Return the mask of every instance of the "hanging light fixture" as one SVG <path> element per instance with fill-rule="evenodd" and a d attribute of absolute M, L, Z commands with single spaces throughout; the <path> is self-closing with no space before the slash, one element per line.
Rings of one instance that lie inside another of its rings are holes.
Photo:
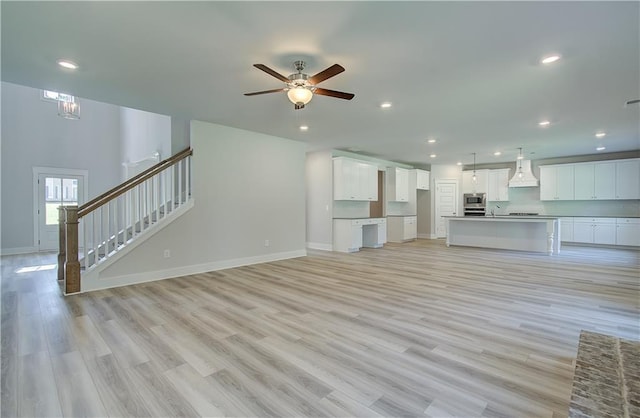
<path fill-rule="evenodd" d="M 80 108 L 79 104 L 78 99 L 74 97 L 72 101 L 66 101 L 58 100 L 58 115 L 63 118 L 68 119 L 75 120 L 80 119 Z"/>
<path fill-rule="evenodd" d="M 518 162 L 518 169 L 517 174 L 519 178 L 522 178 L 523 176 L 522 162 L 523 158 L 522 152 L 522 148 L 520 146 L 519 150 L 519 154 L 517 158 Z"/>
<path fill-rule="evenodd" d="M 292 103 L 296 105 L 296 109 L 302 108 L 309 103 L 313 96 L 313 92 L 306 85 L 300 85 L 295 87 L 291 88 L 287 91 L 287 96 Z"/>
<path fill-rule="evenodd" d="M 473 153 L 473 173 L 472 180 L 475 184 L 477 182 L 476 169 L 476 153 Z"/>

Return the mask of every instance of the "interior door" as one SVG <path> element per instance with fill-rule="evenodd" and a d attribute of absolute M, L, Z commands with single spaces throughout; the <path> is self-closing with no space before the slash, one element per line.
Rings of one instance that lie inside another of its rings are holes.
<path fill-rule="evenodd" d="M 437 238 L 442 238 L 446 237 L 446 227 L 445 216 L 456 216 L 458 205 L 458 184 L 457 180 L 436 180 L 435 183 L 436 188 L 435 203 L 435 225 L 436 223 L 435 233 Z"/>
<path fill-rule="evenodd" d="M 38 245 L 39 251 L 48 251 L 58 249 L 59 242 L 58 209 L 59 206 L 76 205 L 81 205 L 84 194 L 84 177 L 80 175 L 39 173 L 37 178 L 38 202 L 37 219 L 38 217 Z"/>

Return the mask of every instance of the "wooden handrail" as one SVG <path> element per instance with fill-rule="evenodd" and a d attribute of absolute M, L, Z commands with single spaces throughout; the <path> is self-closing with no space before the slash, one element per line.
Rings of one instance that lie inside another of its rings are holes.
<path fill-rule="evenodd" d="M 84 204 L 78 208 L 78 218 L 81 218 L 99 207 L 130 190 L 167 168 L 174 165 L 183 159 L 193 154 L 192 148 L 188 148 L 160 162 L 146 170 L 126 181 L 97 197 Z"/>

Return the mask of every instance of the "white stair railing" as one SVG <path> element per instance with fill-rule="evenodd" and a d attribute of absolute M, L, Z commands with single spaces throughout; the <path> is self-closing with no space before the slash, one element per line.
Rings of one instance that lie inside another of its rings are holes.
<path fill-rule="evenodd" d="M 62 208 L 61 219 L 76 221 L 75 228 L 78 232 L 77 237 L 70 236 L 69 228 L 61 228 L 61 249 L 59 259 L 68 258 L 69 251 L 73 251 L 74 241 L 79 259 L 72 262 L 81 264 L 68 269 L 69 272 L 88 271 L 108 259 L 139 238 L 191 199 L 191 166 L 192 150 L 188 149 L 159 163 L 104 194 L 82 206 L 67 206 Z M 65 293 L 80 292 L 80 277 L 67 277 L 67 260 L 63 265 L 59 265 L 59 269 L 64 269 Z"/>

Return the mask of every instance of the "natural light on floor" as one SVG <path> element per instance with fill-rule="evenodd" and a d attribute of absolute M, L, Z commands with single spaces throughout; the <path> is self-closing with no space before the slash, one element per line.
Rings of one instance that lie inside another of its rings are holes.
<path fill-rule="evenodd" d="M 18 269 L 14 272 L 18 274 L 22 273 L 26 273 L 38 271 L 42 271 L 51 270 L 56 268 L 56 264 L 49 264 L 47 265 L 31 266 L 27 267 L 23 267 L 19 269 Z"/>

